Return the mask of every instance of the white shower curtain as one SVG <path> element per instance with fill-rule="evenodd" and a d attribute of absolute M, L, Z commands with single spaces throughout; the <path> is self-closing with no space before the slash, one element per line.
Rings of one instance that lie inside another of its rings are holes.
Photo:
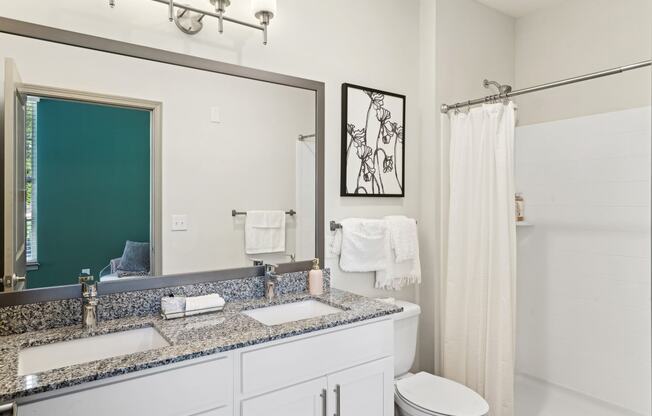
<path fill-rule="evenodd" d="M 443 376 L 465 384 L 485 397 L 489 404 L 491 416 L 513 416 L 513 381 L 515 350 L 515 305 L 516 251 L 513 153 L 514 145 L 514 106 L 511 102 L 507 104 L 487 104 L 469 111 L 442 116 L 443 140 L 450 140 L 449 189 L 448 214 L 442 225 L 448 231 L 443 257 L 446 261 L 442 282 L 442 364 Z"/>

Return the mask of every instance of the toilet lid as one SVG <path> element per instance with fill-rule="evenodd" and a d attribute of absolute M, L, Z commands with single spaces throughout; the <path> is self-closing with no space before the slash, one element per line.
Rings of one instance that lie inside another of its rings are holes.
<path fill-rule="evenodd" d="M 424 372 L 420 372 L 412 376 L 396 381 L 396 391 L 405 400 L 425 410 L 439 414 L 454 416 L 482 416 L 487 414 L 489 410 L 488 404 L 479 394 L 467 387 L 453 381 Z"/>

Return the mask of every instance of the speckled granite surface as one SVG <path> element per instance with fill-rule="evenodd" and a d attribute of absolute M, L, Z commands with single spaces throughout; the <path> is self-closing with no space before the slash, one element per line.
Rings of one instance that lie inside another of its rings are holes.
<path fill-rule="evenodd" d="M 128 317 L 153 315 L 160 313 L 160 298 L 172 294 L 179 296 L 195 296 L 213 293 L 219 293 L 227 302 L 262 297 L 264 290 L 264 276 L 205 283 L 104 295 L 99 297 L 98 316 L 100 320 L 118 319 Z M 3 336 L 79 324 L 81 320 L 81 299 L 71 299 L 32 304 L 4 307 L 0 307 L 0 336 Z M 277 292 L 283 294 L 302 292 L 307 290 L 307 272 L 284 273 L 278 283 Z M 330 288 L 330 269 L 324 269 L 324 289 Z"/>
<path fill-rule="evenodd" d="M 321 296 L 312 297 L 306 292 L 285 294 L 270 303 L 264 299 L 234 300 L 228 303 L 223 312 L 166 321 L 155 315 L 139 316 L 103 321 L 91 334 L 77 325 L 0 337 L 0 402 L 13 400 L 17 398 L 145 369 L 266 342 L 387 315 L 402 311 L 399 307 L 332 288 Z M 143 327 L 153 326 L 170 342 L 170 346 L 148 351 L 81 364 L 24 376 L 17 376 L 18 350 L 26 347 Z M 272 326 L 266 326 L 240 312 L 244 310 L 268 306 L 272 304 L 289 303 L 310 298 L 316 299 L 343 310 L 338 313 Z"/>

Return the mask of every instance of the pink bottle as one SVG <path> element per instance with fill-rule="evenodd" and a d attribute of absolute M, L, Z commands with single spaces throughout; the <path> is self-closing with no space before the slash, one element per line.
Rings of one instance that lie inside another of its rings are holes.
<path fill-rule="evenodd" d="M 319 266 L 319 259 L 315 258 L 313 261 L 313 265 L 312 270 L 309 271 L 308 276 L 308 288 L 310 295 L 323 295 L 323 272 Z"/>

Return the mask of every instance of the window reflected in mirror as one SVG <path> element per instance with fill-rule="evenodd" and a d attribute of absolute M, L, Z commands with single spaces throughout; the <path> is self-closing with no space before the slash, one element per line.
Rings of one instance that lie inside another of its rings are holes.
<path fill-rule="evenodd" d="M 26 236 L 27 288 L 34 288 L 75 283 L 80 274 L 94 274 L 104 281 L 130 276 L 150 275 L 151 192 L 150 145 L 150 112 L 139 109 L 102 105 L 93 103 L 28 96 L 26 102 L 25 132 Z"/>

